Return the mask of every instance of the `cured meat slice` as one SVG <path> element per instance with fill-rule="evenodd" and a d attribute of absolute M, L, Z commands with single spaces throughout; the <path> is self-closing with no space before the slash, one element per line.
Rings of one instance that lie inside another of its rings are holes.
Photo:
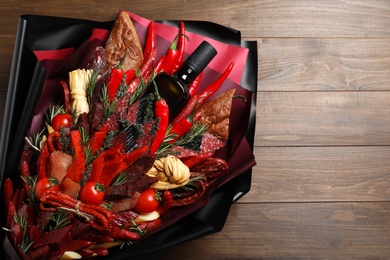
<path fill-rule="evenodd" d="M 201 114 L 201 119 L 200 117 L 199 122 L 208 126 L 208 131 L 220 139 L 224 141 L 228 140 L 229 126 L 229 117 L 231 112 L 232 100 L 233 96 L 235 92 L 235 89 L 231 89 L 205 104 L 196 111 Z"/>
<path fill-rule="evenodd" d="M 113 67 L 116 65 L 124 58 L 122 66 L 124 71 L 128 71 L 130 69 L 137 71 L 143 62 L 143 51 L 133 24 L 129 15 L 129 14 L 123 11 L 119 15 L 115 22 L 105 46 L 105 50 L 107 61 L 109 67 Z"/>

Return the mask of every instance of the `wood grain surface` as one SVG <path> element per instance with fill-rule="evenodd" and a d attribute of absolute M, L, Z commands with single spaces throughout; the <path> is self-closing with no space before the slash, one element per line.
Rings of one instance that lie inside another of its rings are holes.
<path fill-rule="evenodd" d="M 2 123 L 18 17 L 23 14 L 37 14 L 105 21 L 114 19 L 119 9 L 125 9 L 150 19 L 203 20 L 215 22 L 240 30 L 243 38 L 247 40 L 256 40 L 258 44 L 258 79 L 257 110 L 254 153 L 257 163 L 253 170 L 251 191 L 233 205 L 223 230 L 215 234 L 169 248 L 146 259 L 301 259 L 305 258 L 348 259 L 364 258 L 377 259 L 390 259 L 390 26 L 390 0 L 332 0 L 328 1 L 308 0 L 248 0 L 244 1 L 228 0 L 205 1 L 153 0 L 131 1 L 78 0 L 24 1 L 9 0 L 0 2 L 0 127 Z"/>

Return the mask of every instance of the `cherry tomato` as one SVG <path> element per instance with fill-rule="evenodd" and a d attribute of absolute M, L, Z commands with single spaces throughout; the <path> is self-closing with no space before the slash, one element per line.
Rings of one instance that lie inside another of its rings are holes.
<path fill-rule="evenodd" d="M 105 193 L 104 190 L 104 185 L 96 182 L 86 182 L 81 188 L 79 194 L 79 196 L 80 200 L 86 203 L 97 205 L 101 204 L 103 201 Z"/>
<path fill-rule="evenodd" d="M 149 213 L 154 211 L 158 208 L 159 204 L 159 199 L 155 190 L 154 190 L 150 188 L 143 191 L 138 199 L 138 200 L 134 208 L 134 210 L 138 212 L 139 213 Z"/>
<path fill-rule="evenodd" d="M 60 191 L 60 186 L 56 178 L 42 178 L 38 180 L 37 180 L 34 187 L 34 193 L 37 199 L 40 199 L 45 191 L 49 190 Z"/>
<path fill-rule="evenodd" d="M 72 122 L 72 116 L 69 114 L 57 114 L 52 120 L 51 126 L 52 126 L 55 131 L 59 131 L 60 129 L 60 127 L 70 127 Z"/>

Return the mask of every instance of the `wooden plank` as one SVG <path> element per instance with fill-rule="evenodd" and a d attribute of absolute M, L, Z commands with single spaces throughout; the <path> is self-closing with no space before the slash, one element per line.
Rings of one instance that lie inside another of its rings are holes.
<path fill-rule="evenodd" d="M 390 96 L 390 92 L 379 91 L 375 92 L 358 91 L 354 92 L 261 92 L 257 98 L 257 115 L 255 145 L 260 146 L 339 146 L 362 145 L 390 145 L 390 139 Z"/>
<path fill-rule="evenodd" d="M 321 202 L 354 201 L 390 201 L 389 189 L 390 155 L 390 146 L 348 146 L 346 147 L 255 147 L 254 152 L 257 164 L 253 169 L 251 190 L 238 203 L 290 202 Z"/>
<path fill-rule="evenodd" d="M 6 98 L 7 93 L 5 92 L 0 92 L 0 135 L 1 137 L 2 125 L 3 127 L 4 112 L 5 108 Z"/>
<path fill-rule="evenodd" d="M 390 255 L 390 217 L 390 202 L 373 203 L 292 203 L 238 204 L 233 205 L 224 228 L 221 232 L 167 249 L 158 254 L 159 259 L 255 259 L 300 259 L 304 258 L 313 259 L 323 258 L 338 259 L 368 258 L 377 259 L 388 259 Z"/>
<path fill-rule="evenodd" d="M 0 62 L 0 92 L 6 91 L 8 87 L 9 76 L 12 60 L 14 46 L 15 36 L 11 37 L 0 37 L 0 53 L 1 57 Z"/>
<path fill-rule="evenodd" d="M 121 8 L 128 10 L 150 19 L 169 19 L 208 20 L 241 30 L 246 37 L 366 37 L 389 36 L 388 23 L 390 16 L 390 3 L 386 0 L 367 1 L 363 0 L 341 1 L 334 0 L 328 1 L 304 0 L 291 1 L 285 0 L 253 1 L 245 1 L 225 0 L 222 5 L 219 1 L 192 1 L 190 7 L 187 2 L 168 1 L 146 0 L 139 4 L 123 0 L 110 2 L 104 0 L 88 1 L 69 0 L 59 8 L 58 1 L 49 1 L 45 2 L 8 0 L 0 3 L 0 13 L 2 28 L 2 34 L 11 35 L 15 33 L 17 16 L 22 14 L 31 13 L 69 17 L 73 17 L 104 21 L 113 19 L 117 11 Z"/>
<path fill-rule="evenodd" d="M 343 38 L 266 38 L 258 41 L 259 55 L 259 78 L 258 89 L 262 91 L 312 91 L 343 90 L 390 90 L 390 38 L 354 38 L 347 41 Z"/>

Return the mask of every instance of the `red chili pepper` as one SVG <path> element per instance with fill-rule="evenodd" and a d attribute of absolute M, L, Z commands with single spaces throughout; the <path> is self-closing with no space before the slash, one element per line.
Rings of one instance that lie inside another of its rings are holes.
<path fill-rule="evenodd" d="M 99 152 L 104 142 L 107 132 L 103 131 L 99 131 L 95 132 L 86 145 L 90 147 L 93 154 L 95 154 Z"/>
<path fill-rule="evenodd" d="M 198 98 L 200 105 L 216 92 L 220 87 L 229 75 L 233 68 L 235 63 L 235 61 L 233 61 L 219 77 L 207 87 L 199 93 Z"/>
<path fill-rule="evenodd" d="M 191 97 L 185 106 L 180 113 L 172 122 L 172 124 L 176 124 L 178 122 L 183 118 L 188 116 L 193 110 L 197 103 L 199 108 L 204 102 L 218 90 L 222 84 L 226 79 L 234 67 L 235 61 L 233 61 L 219 77 L 207 87 L 199 93 Z"/>
<path fill-rule="evenodd" d="M 81 181 L 83 177 L 83 173 L 85 170 L 85 156 L 81 141 L 81 136 L 79 130 L 75 130 L 70 133 L 70 139 L 71 145 L 74 150 L 74 158 L 72 163 L 69 167 L 67 173 L 67 174 L 64 178 L 64 179 L 69 178 L 75 182 L 79 182 Z"/>
<path fill-rule="evenodd" d="M 149 231 L 154 229 L 159 226 L 162 222 L 160 218 L 157 218 L 157 219 L 150 221 L 139 223 L 141 224 L 136 225 L 137 228 L 142 230 L 145 231 Z"/>
<path fill-rule="evenodd" d="M 88 177 L 88 182 L 96 182 L 100 183 L 103 170 L 104 162 L 105 152 L 103 152 L 91 163 L 92 167 L 89 178 Z"/>
<path fill-rule="evenodd" d="M 47 142 L 45 142 L 41 150 L 38 161 L 38 179 L 45 178 L 47 177 L 47 170 L 46 165 L 47 167 L 47 161 L 49 157 L 49 150 Z"/>
<path fill-rule="evenodd" d="M 145 78 L 150 74 L 151 74 L 154 62 L 156 58 L 157 53 L 157 49 L 155 48 L 154 47 L 148 54 L 142 65 L 140 67 L 140 77 L 141 75 L 144 79 Z"/>
<path fill-rule="evenodd" d="M 135 78 L 136 74 L 135 70 L 131 69 L 130 68 L 127 72 L 126 70 L 125 77 L 125 81 L 127 85 Z"/>
<path fill-rule="evenodd" d="M 177 71 L 182 65 L 184 58 L 185 43 L 186 39 L 185 30 L 185 26 L 183 21 L 180 22 L 179 34 L 179 38 L 177 46 L 177 52 L 176 59 L 174 60 L 170 70 L 168 73 L 173 74 L 177 72 Z"/>
<path fill-rule="evenodd" d="M 161 215 L 165 213 L 171 208 L 173 200 L 173 195 L 171 191 L 172 190 L 165 190 L 163 193 L 163 199 L 160 205 L 157 210 L 157 212 Z"/>
<path fill-rule="evenodd" d="M 199 118 L 194 118 L 196 109 L 197 109 L 197 105 L 195 105 L 190 115 L 186 117 L 184 117 L 172 126 L 170 133 L 175 134 L 175 138 L 170 141 L 170 143 L 174 143 L 175 142 L 182 136 L 188 132 L 192 127 L 195 120 Z"/>
<path fill-rule="evenodd" d="M 166 54 L 162 55 L 156 64 L 154 69 L 155 73 L 157 73 L 161 72 L 164 62 L 165 58 L 166 55 L 164 55 Z"/>
<path fill-rule="evenodd" d="M 201 81 L 203 77 L 204 71 L 202 71 L 194 80 L 190 85 L 188 90 L 190 97 L 194 96 L 196 93 L 199 87 Z"/>
<path fill-rule="evenodd" d="M 210 153 L 197 154 L 199 155 L 192 156 L 184 160 L 183 159 L 183 163 L 191 170 L 194 167 L 201 163 L 212 156 L 215 153 L 213 152 L 208 152 Z"/>
<path fill-rule="evenodd" d="M 132 164 L 142 155 L 147 152 L 148 147 L 146 145 L 145 147 L 141 147 L 134 150 L 127 154 L 118 154 L 116 157 L 107 159 L 108 155 L 104 156 L 106 157 L 104 163 L 102 167 L 103 167 L 100 178 L 98 182 L 99 182 L 106 186 L 110 185 L 110 184 L 115 177 L 116 176 L 127 168 Z"/>
<path fill-rule="evenodd" d="M 152 50 L 144 61 L 140 68 L 140 72 L 138 76 L 132 79 L 128 84 L 128 93 L 131 94 L 134 92 L 141 82 L 143 80 L 145 83 L 149 80 L 153 67 L 154 62 L 157 54 L 157 50 L 156 48 L 152 49 Z"/>
<path fill-rule="evenodd" d="M 111 230 L 110 231 L 110 236 L 114 239 L 119 240 L 123 240 L 128 241 L 126 240 L 132 241 L 140 239 L 140 235 L 135 232 L 117 227 L 118 226 L 113 226 Z"/>
<path fill-rule="evenodd" d="M 156 134 L 150 148 L 150 153 L 153 154 L 157 151 L 164 139 L 169 122 L 169 109 L 167 104 L 165 100 L 159 95 L 158 90 L 156 84 L 154 84 L 157 101 L 155 102 L 154 113 L 155 111 L 155 116 L 158 121 L 158 126 Z"/>
<path fill-rule="evenodd" d="M 146 58 L 151 50 L 156 48 L 155 37 L 156 37 L 155 34 L 154 23 L 152 20 L 149 24 L 148 29 L 148 33 L 144 49 L 144 58 Z"/>
<path fill-rule="evenodd" d="M 125 59 L 125 57 L 124 57 L 123 57 L 119 64 L 111 70 L 107 83 L 108 97 L 110 101 L 114 100 L 115 98 L 119 87 L 125 74 L 122 65 Z M 128 54 L 126 52 L 125 56 Z"/>
<path fill-rule="evenodd" d="M 177 39 L 175 39 L 172 43 L 170 47 L 165 54 L 165 57 L 162 66 L 161 71 L 166 72 L 164 73 L 170 74 L 173 63 L 176 59 L 178 54 L 177 45 Z"/>

